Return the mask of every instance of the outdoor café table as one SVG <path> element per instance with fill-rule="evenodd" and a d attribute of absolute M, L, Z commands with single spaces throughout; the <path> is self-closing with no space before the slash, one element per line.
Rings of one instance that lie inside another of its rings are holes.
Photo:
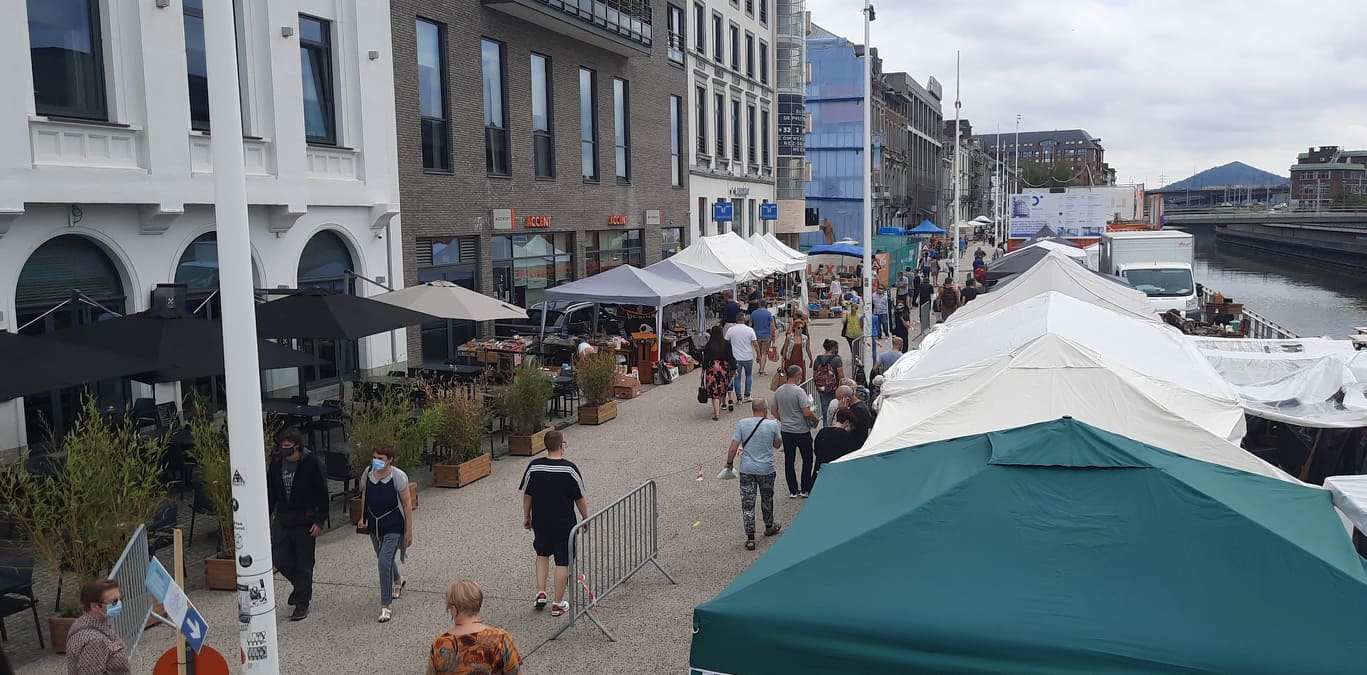
<path fill-rule="evenodd" d="M 377 375 L 374 376 L 362 376 L 359 381 L 363 383 L 392 387 L 397 386 L 413 385 L 414 381 L 412 378 L 388 375 L 381 376 Z"/>
<path fill-rule="evenodd" d="M 301 405 L 282 400 L 268 400 L 263 402 L 262 410 L 265 412 L 296 420 L 301 420 L 306 424 L 316 419 L 340 414 L 342 410 L 339 406 L 325 405 Z M 309 430 L 310 441 L 312 439 L 312 431 Z M 321 448 L 327 450 L 331 448 Z"/>
<path fill-rule="evenodd" d="M 450 373 L 454 375 L 459 379 L 465 379 L 474 378 L 484 373 L 485 369 L 484 365 L 478 365 L 454 363 L 445 363 L 447 364 L 425 365 L 423 370 L 439 373 Z"/>

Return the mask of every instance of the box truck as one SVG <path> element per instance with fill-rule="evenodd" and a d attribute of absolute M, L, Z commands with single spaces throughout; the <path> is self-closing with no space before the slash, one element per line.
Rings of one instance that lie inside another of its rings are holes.
<path fill-rule="evenodd" d="M 1200 315 L 1200 304 L 1193 275 L 1194 239 L 1190 233 L 1171 230 L 1148 231 L 1108 232 L 1101 236 L 1099 258 L 1099 272 L 1124 278 L 1130 285 L 1148 295 L 1156 311 L 1162 313 L 1170 309 L 1177 309 L 1192 319 Z"/>

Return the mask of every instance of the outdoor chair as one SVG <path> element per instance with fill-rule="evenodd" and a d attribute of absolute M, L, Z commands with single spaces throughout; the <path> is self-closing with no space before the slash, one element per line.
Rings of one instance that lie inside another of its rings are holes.
<path fill-rule="evenodd" d="M 172 501 L 167 501 L 158 506 L 147 526 L 148 550 L 149 554 L 154 556 L 156 552 L 174 544 L 174 531 L 178 524 L 178 508 L 176 503 Z"/>
<path fill-rule="evenodd" d="M 208 515 L 217 516 L 212 500 L 208 496 L 205 485 L 197 477 L 189 482 L 192 494 L 189 532 L 186 542 L 187 548 L 193 544 L 193 539 L 197 517 L 201 515 Z M 216 538 L 218 534 L 216 527 L 212 533 Z"/>
<path fill-rule="evenodd" d="M 40 649 L 45 647 L 42 635 L 42 631 L 37 612 L 37 603 L 33 588 L 34 559 L 28 556 L 0 556 L 0 639 L 7 641 L 8 637 L 4 619 L 27 610 L 31 612 Z"/>
<path fill-rule="evenodd" d="M 157 424 L 157 413 L 155 399 L 151 398 L 136 398 L 131 407 L 130 417 L 136 427 L 140 429 L 144 427 Z"/>
<path fill-rule="evenodd" d="M 331 494 L 330 499 L 342 498 L 344 507 L 347 500 L 360 490 L 360 475 L 352 468 L 348 454 L 328 451 L 323 454 L 327 479 L 342 482 L 342 492 Z M 355 488 L 351 487 L 354 482 Z"/>

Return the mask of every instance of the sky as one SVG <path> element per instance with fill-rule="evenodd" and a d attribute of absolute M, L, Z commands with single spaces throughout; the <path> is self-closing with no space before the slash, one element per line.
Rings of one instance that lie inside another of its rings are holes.
<path fill-rule="evenodd" d="M 1153 188 L 1235 160 L 1285 176 L 1298 153 L 1320 144 L 1367 150 L 1367 0 L 884 0 L 877 2 L 870 36 L 887 72 L 906 71 L 922 84 L 933 74 L 944 86 L 944 118 L 954 117 L 955 50 L 960 51 L 962 118 L 972 121 L 974 133 L 1013 133 L 1018 113 L 1022 131 L 1081 128 L 1100 139 L 1120 183 L 1142 182 Z M 864 41 L 860 0 L 805 0 L 813 22 L 856 43 Z"/>

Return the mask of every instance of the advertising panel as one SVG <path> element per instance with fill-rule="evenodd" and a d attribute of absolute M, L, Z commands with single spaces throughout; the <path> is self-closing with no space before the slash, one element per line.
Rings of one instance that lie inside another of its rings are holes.
<path fill-rule="evenodd" d="M 1010 197 L 1010 238 L 1029 238 L 1046 225 L 1059 236 L 1071 238 L 1098 237 L 1106 231 L 1108 200 L 1109 194 L 1096 191 L 1081 192 L 1017 194 Z"/>

